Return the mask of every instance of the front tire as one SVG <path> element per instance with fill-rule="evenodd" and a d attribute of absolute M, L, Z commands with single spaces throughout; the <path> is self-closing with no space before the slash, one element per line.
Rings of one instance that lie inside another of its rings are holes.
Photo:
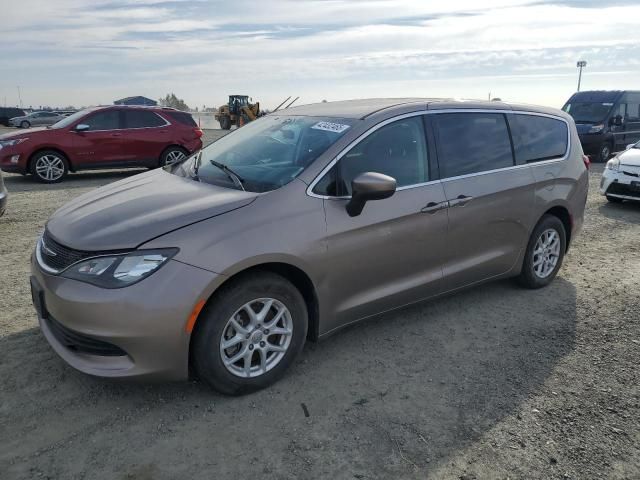
<path fill-rule="evenodd" d="M 526 288 L 537 289 L 548 285 L 555 278 L 562 264 L 566 248 L 566 234 L 564 226 L 560 219 L 552 215 L 544 215 L 534 229 L 529 240 L 520 276 L 518 278 L 519 283 Z"/>
<path fill-rule="evenodd" d="M 611 151 L 612 151 L 611 145 L 607 142 L 605 142 L 599 147 L 598 152 L 596 159 L 597 162 L 603 163 L 607 161 L 611 155 Z"/>
<path fill-rule="evenodd" d="M 306 338 L 308 323 L 308 315 L 305 302 L 300 292 L 285 278 L 271 272 L 262 272 L 241 277 L 223 288 L 209 303 L 199 318 L 192 342 L 192 359 L 194 368 L 198 376 L 216 390 L 224 394 L 237 395 L 249 393 L 266 387 L 278 380 L 301 352 Z"/>
<path fill-rule="evenodd" d="M 31 125 L 30 122 L 26 121 L 22 121 L 20 125 L 21 128 L 25 129 L 30 128 Z"/>
<path fill-rule="evenodd" d="M 38 152 L 33 158 L 30 165 L 30 172 L 39 182 L 50 184 L 62 181 L 69 171 L 69 166 L 68 161 L 64 155 L 56 151 L 50 150 Z"/>

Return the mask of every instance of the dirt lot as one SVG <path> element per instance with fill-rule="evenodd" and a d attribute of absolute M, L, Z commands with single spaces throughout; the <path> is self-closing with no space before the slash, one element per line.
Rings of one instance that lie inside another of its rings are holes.
<path fill-rule="evenodd" d="M 525 291 L 507 281 L 486 285 L 445 299 L 407 309 L 353 327 L 319 344 L 308 344 L 299 364 L 275 387 L 241 398 L 221 397 L 198 383 L 140 385 L 97 380 L 72 370 L 57 357 L 37 329 L 28 286 L 29 254 L 48 216 L 63 203 L 86 190 L 132 175 L 132 171 L 75 174 L 62 184 L 46 187 L 20 176 L 6 175 L 11 197 L 7 214 L 0 221 L 0 478 L 103 479 L 322 478 L 345 479 L 393 478 L 514 479 L 640 479 L 640 205 L 610 205 L 595 191 L 602 165 L 593 167 L 586 225 L 569 253 L 558 279 L 548 289 Z"/>

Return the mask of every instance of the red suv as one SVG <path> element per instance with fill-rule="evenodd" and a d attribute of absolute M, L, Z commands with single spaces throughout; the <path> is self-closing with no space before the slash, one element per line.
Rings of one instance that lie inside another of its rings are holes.
<path fill-rule="evenodd" d="M 133 167 L 156 167 L 174 163 L 202 148 L 201 131 L 190 114 L 169 108 L 159 107 L 107 106 L 87 109 L 76 113 L 47 128 L 36 128 L 21 132 L 0 136 L 0 169 L 6 172 L 30 173 L 44 183 L 60 182 L 68 172 L 89 169 Z"/>

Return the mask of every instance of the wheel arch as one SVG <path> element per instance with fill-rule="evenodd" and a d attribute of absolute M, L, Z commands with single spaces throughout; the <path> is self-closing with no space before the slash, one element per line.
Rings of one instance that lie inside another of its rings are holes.
<path fill-rule="evenodd" d="M 563 224 L 565 230 L 566 240 L 566 245 L 565 252 L 568 252 L 571 242 L 572 233 L 573 225 L 573 220 L 571 215 L 568 209 L 563 205 L 555 205 L 547 210 L 543 214 L 538 221 L 545 215 L 551 215 L 557 217 Z"/>

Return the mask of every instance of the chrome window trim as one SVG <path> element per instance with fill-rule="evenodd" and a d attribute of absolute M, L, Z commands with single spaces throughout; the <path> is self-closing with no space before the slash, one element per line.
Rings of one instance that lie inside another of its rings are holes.
<path fill-rule="evenodd" d="M 395 121 L 416 116 L 449 113 L 490 113 L 540 116 L 562 121 L 567 126 L 567 147 L 565 153 L 562 157 L 538 161 L 530 161 L 526 163 L 487 171 L 473 173 L 415 184 L 404 186 L 396 189 L 399 191 L 455 180 L 528 167 L 535 165 L 542 165 L 562 162 L 568 158 L 571 151 L 571 132 L 569 122 L 564 118 L 558 115 L 520 110 L 500 109 L 441 109 L 439 110 L 422 110 L 399 115 L 380 122 L 359 136 L 345 147 L 314 179 L 306 189 L 306 194 L 311 197 L 323 199 L 350 199 L 352 196 L 330 196 L 317 194 L 312 191 L 316 185 L 334 165 L 362 140 L 380 128 Z"/>

